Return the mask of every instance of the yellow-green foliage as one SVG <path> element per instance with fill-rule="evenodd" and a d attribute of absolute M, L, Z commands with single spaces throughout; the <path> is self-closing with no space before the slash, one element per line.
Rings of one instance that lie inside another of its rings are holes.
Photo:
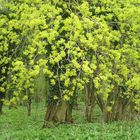
<path fill-rule="evenodd" d="M 1 73 L 3 75 L 0 80 L 3 81 L 0 90 L 5 93 L 5 85 L 7 85 L 7 89 L 11 90 L 12 89 L 15 96 L 17 97 L 27 89 L 33 92 L 34 86 L 34 80 L 42 70 L 47 78 L 50 86 L 50 90 L 51 98 L 55 100 L 59 99 L 70 100 L 75 93 L 76 90 L 82 91 L 86 83 L 88 83 L 91 78 L 96 90 L 95 95 L 99 95 L 107 106 L 107 110 L 111 112 L 113 104 L 110 102 L 115 102 L 116 96 L 123 99 L 125 101 L 134 103 L 136 110 L 140 105 L 140 79 L 139 75 L 140 63 L 140 53 L 139 48 L 140 40 L 139 36 L 140 30 L 139 22 L 140 24 L 140 11 L 137 1 L 127 0 L 121 1 L 117 0 L 113 1 L 109 0 L 89 1 L 82 0 L 79 2 L 61 1 L 55 0 L 57 1 L 49 0 L 51 1 L 36 0 L 32 1 L 28 0 L 22 0 L 18 1 L 14 0 L 12 1 L 1 3 L 0 26 L 0 59 L 1 57 L 0 64 L 2 66 Z M 8 78 L 4 77 L 7 65 L 8 63 Z M 114 93 L 117 88 L 118 92 Z"/>

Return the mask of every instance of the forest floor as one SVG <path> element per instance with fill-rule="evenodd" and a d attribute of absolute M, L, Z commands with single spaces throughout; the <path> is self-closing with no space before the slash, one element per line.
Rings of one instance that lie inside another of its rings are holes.
<path fill-rule="evenodd" d="M 60 124 L 54 127 L 53 123 L 51 128 L 42 129 L 43 122 L 45 113 L 45 106 L 41 104 L 38 104 L 38 108 L 36 105 L 33 105 L 32 114 L 31 116 L 27 116 L 27 108 L 22 106 L 17 109 L 10 109 L 10 110 L 6 107 L 4 107 L 4 112 L 2 116 L 0 116 L 0 140 L 140 140 L 140 120 L 135 121 L 115 122 L 107 124 L 102 122 L 100 115 L 100 111 L 97 109 L 95 109 L 94 114 L 93 123 L 87 123 L 84 119 L 84 112 L 83 105 L 81 104 L 78 109 L 74 110 L 73 114 L 75 121 L 73 124 Z"/>

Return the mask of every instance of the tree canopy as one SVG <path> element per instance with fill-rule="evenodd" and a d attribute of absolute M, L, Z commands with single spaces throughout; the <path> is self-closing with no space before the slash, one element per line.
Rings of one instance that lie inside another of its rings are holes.
<path fill-rule="evenodd" d="M 74 100 L 82 94 L 86 96 L 87 110 L 89 114 L 89 109 L 95 101 L 103 112 L 105 121 L 110 121 L 124 118 L 123 117 L 122 112 L 127 112 L 128 109 L 130 113 L 140 110 L 140 26 L 140 10 L 138 0 L 96 0 L 92 1 L 88 0 L 71 0 L 67 1 L 57 0 L 32 0 L 9 0 L 7 1 L 3 0 L 0 4 L 0 93 L 11 94 L 12 97 L 9 102 L 6 97 L 4 103 L 8 105 L 11 104 L 16 104 L 25 98 L 25 96 L 34 95 L 35 89 L 35 81 L 38 75 L 42 72 L 46 79 L 46 86 L 48 90 L 47 94 L 48 98 L 48 110 L 46 114 L 46 121 L 52 120 L 63 121 L 71 120 L 71 113 Z"/>

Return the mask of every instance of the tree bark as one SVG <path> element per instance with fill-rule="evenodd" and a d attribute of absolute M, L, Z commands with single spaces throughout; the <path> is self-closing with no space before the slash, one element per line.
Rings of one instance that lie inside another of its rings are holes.
<path fill-rule="evenodd" d="M 114 121 L 119 121 L 120 119 L 120 121 L 124 119 L 126 115 L 126 111 L 125 113 L 126 109 L 126 107 L 123 102 L 123 100 L 122 102 L 120 98 L 119 100 L 117 100 L 115 104 L 112 106 L 112 109 L 109 113 L 107 110 L 106 106 L 104 106 L 103 115 L 104 122 L 108 122 L 106 123 Z"/>
<path fill-rule="evenodd" d="M 73 122 L 72 115 L 72 105 L 71 105 L 67 102 L 63 100 L 59 101 L 53 101 L 49 104 L 47 109 L 46 111 L 45 120 L 44 118 L 44 123 L 43 127 L 48 127 L 49 123 L 50 122 L 65 123 L 71 123 Z"/>
<path fill-rule="evenodd" d="M 27 108 L 28 112 L 28 116 L 31 116 L 32 104 L 32 100 L 30 96 L 28 98 L 28 103 Z"/>
<path fill-rule="evenodd" d="M 87 121 L 90 122 L 92 121 L 92 112 L 93 108 L 95 105 L 95 100 L 96 102 L 95 98 L 93 86 L 93 84 L 91 81 L 89 84 L 85 86 L 86 100 L 86 105 L 85 116 Z"/>
<path fill-rule="evenodd" d="M 0 98 L 0 116 L 2 113 L 3 101 L 2 102 Z"/>
<path fill-rule="evenodd" d="M 5 93 L 0 92 L 0 114 L 2 114 L 3 104 L 3 100 L 5 97 Z"/>

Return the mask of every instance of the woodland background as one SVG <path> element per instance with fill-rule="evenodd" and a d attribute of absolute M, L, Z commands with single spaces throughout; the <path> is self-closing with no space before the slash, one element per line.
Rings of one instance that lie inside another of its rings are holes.
<path fill-rule="evenodd" d="M 0 115 L 0 138 L 3 140 L 21 139 L 26 140 L 63 139 L 86 140 L 94 139 L 113 140 L 138 140 L 140 137 L 139 122 L 140 114 L 140 23 L 140 1 L 138 0 L 55 0 L 0 0 Z"/>

